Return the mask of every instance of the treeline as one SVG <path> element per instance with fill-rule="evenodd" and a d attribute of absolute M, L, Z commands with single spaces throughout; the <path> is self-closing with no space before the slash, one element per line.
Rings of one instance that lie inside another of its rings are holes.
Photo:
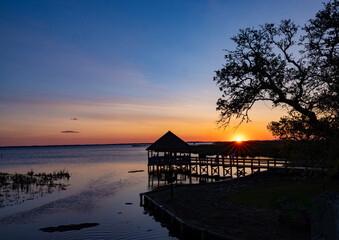
<path fill-rule="evenodd" d="M 274 141 L 254 141 L 232 142 L 218 142 L 208 145 L 203 145 L 191 146 L 190 152 L 205 155 L 221 155 L 228 156 L 233 153 L 239 157 L 262 157 L 285 158 L 296 164 L 306 162 L 311 165 L 323 165 L 339 169 L 339 149 L 335 141 L 321 140 L 301 140 L 297 141 L 285 140 L 278 140 Z"/>
<path fill-rule="evenodd" d="M 244 156 L 256 157 L 254 156 L 269 157 L 276 157 L 274 158 L 282 157 L 280 149 L 281 149 L 282 141 L 244 141 L 242 142 L 217 142 L 213 144 L 192 146 L 191 147 L 190 151 L 193 153 L 211 155 L 215 155 L 217 154 L 227 156 L 233 153 L 237 156 L 246 157 Z"/>

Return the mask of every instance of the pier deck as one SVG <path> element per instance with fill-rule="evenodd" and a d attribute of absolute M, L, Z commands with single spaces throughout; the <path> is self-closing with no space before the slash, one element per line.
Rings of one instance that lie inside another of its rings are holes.
<path fill-rule="evenodd" d="M 270 170 L 275 171 L 284 171 L 293 170 L 326 171 L 327 169 L 319 167 L 320 168 L 311 167 L 306 164 L 303 166 L 294 166 L 287 159 L 267 158 L 248 158 L 204 157 L 178 156 L 152 156 L 148 158 L 148 171 L 151 173 L 180 170 L 192 175 L 207 176 L 225 178 L 233 177 L 234 176 L 239 177 L 258 172 Z"/>

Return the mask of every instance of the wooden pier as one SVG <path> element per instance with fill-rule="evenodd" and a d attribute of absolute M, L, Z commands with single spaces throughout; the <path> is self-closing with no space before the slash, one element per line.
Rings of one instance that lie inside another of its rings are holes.
<path fill-rule="evenodd" d="M 286 173 L 289 171 L 298 172 L 311 171 L 324 172 L 329 170 L 325 166 L 317 167 L 310 165 L 305 161 L 302 166 L 296 166 L 294 165 L 286 159 L 262 157 L 240 157 L 234 153 L 216 153 L 213 155 L 206 155 L 206 153 L 192 153 L 192 149 L 188 144 L 171 132 L 169 131 L 155 142 L 147 148 L 148 154 L 148 173 L 160 175 L 158 174 L 178 172 L 184 173 L 190 176 L 196 176 L 210 178 L 226 178 L 241 177 L 252 174 L 259 173 L 263 171 L 278 172 Z M 167 174 L 168 181 L 172 181 L 172 174 Z M 235 148 L 241 148 L 241 144 L 236 144 L 234 150 L 238 150 Z"/>
<path fill-rule="evenodd" d="M 269 170 L 275 171 L 280 170 L 287 170 L 289 162 L 285 159 L 267 158 L 230 158 L 215 156 L 217 157 L 192 157 L 188 155 L 180 156 L 150 156 L 148 159 L 148 173 L 160 173 L 168 171 L 180 171 L 193 176 L 201 176 L 223 178 L 241 177 L 246 175 Z"/>
<path fill-rule="evenodd" d="M 178 171 L 186 173 L 192 176 L 201 176 L 221 178 L 226 178 L 239 177 L 254 173 L 273 169 L 275 170 L 282 169 L 286 169 L 288 165 L 288 161 L 285 159 L 269 158 L 244 158 L 236 157 L 234 153 L 231 154 L 227 157 L 221 154 L 217 154 L 212 156 L 208 156 L 205 154 L 195 154 L 191 153 L 191 148 L 188 144 L 171 132 L 169 131 L 150 146 L 147 148 L 148 152 L 148 173 L 160 173 Z"/>

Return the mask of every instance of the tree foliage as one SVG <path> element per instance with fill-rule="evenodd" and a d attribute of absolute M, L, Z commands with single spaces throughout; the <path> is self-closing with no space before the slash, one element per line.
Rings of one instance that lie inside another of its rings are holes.
<path fill-rule="evenodd" d="M 290 20 L 282 20 L 280 24 L 267 24 L 260 26 L 256 29 L 252 28 L 241 29 L 232 39 L 237 45 L 235 50 L 226 50 L 225 58 L 226 62 L 222 69 L 218 70 L 214 78 L 222 94 L 217 103 L 217 108 L 220 112 L 220 118 L 219 123 L 224 126 L 228 126 L 233 117 L 240 118 L 240 123 L 249 121 L 249 111 L 257 101 L 270 101 L 274 107 L 281 106 L 286 107 L 289 111 L 289 115 L 284 117 L 278 122 L 271 122 L 268 127 L 275 136 L 285 139 L 310 139 L 315 138 L 326 139 L 338 135 L 339 74 L 339 57 L 338 34 L 339 30 L 338 1 L 334 0 L 324 5 L 324 9 L 320 10 L 303 28 L 299 27 Z"/>

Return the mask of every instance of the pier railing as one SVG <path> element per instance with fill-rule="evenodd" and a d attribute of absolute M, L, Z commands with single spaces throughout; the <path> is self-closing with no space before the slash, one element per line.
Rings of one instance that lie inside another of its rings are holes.
<path fill-rule="evenodd" d="M 310 165 L 306 162 L 301 165 L 295 165 L 286 159 L 274 158 L 241 158 L 237 157 L 233 158 L 216 156 L 218 157 L 198 156 L 172 156 L 166 155 L 164 156 L 152 156 L 148 158 L 148 171 L 151 173 L 156 173 L 177 170 L 189 173 L 187 174 L 209 177 L 216 177 L 227 178 L 237 176 L 237 177 L 264 171 L 282 172 L 286 173 L 289 171 L 310 171 L 325 172 L 329 169 L 325 166 L 318 166 L 318 167 Z"/>
<path fill-rule="evenodd" d="M 178 156 L 154 156 L 148 158 L 148 165 L 159 165 L 157 166 L 166 165 L 181 165 L 179 164 L 202 165 L 224 166 L 226 165 L 252 167 L 260 166 L 261 167 L 276 167 L 287 166 L 289 162 L 285 159 L 271 158 L 229 158 L 223 157 L 225 158 L 211 157 L 200 157 Z"/>

